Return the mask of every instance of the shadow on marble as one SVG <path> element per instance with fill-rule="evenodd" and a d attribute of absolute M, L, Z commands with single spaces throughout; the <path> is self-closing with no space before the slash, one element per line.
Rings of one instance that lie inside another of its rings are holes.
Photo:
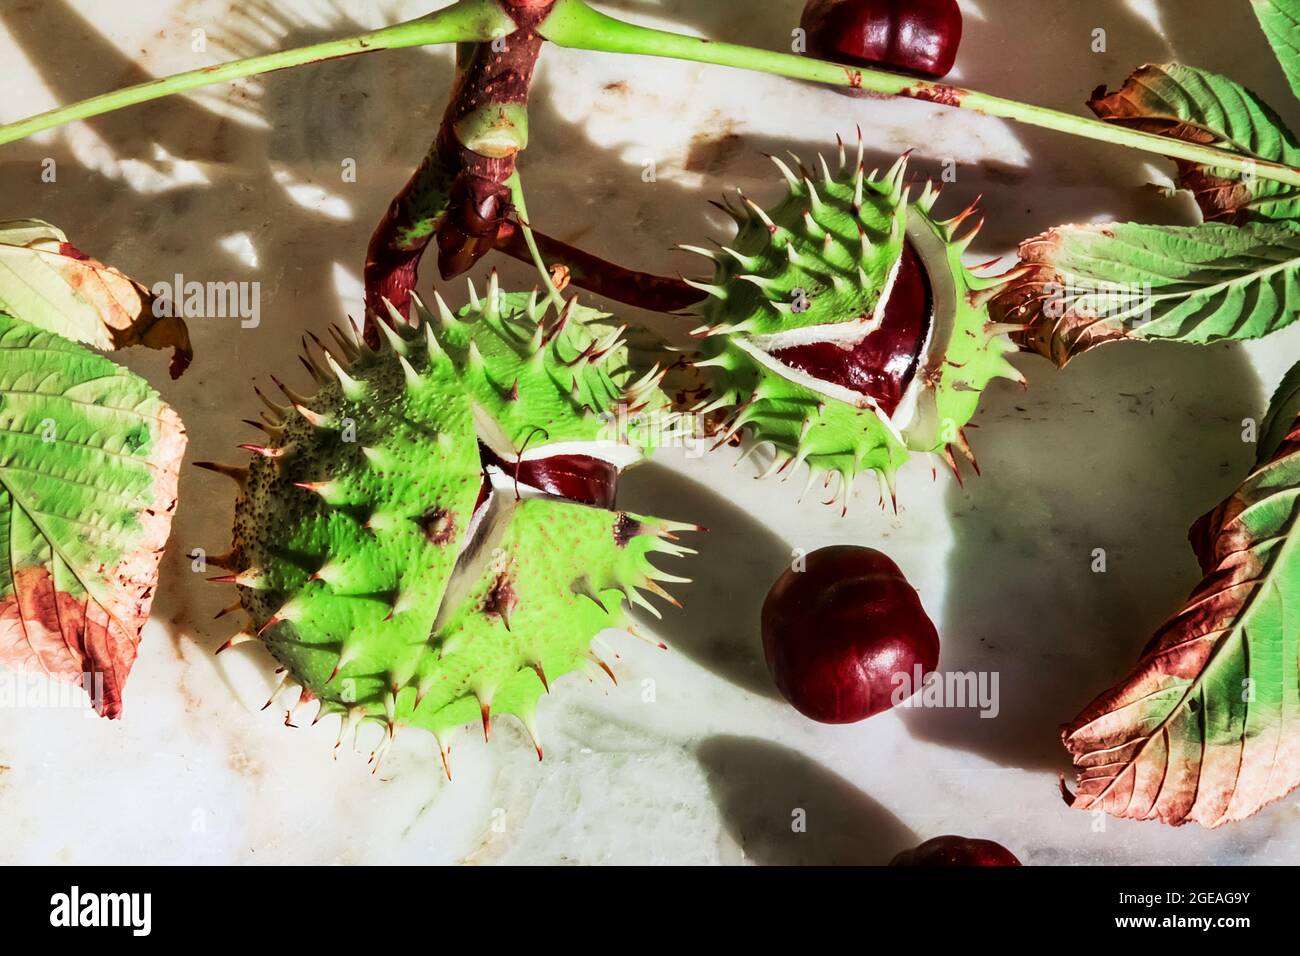
<path fill-rule="evenodd" d="M 152 79 L 145 62 L 129 59 L 77 11 L 71 0 L 44 0 L 38 3 L 16 3 L 0 5 L 0 25 L 11 33 L 58 102 L 67 104 Z M 113 112 L 85 122 L 122 156 L 146 155 L 155 142 L 176 157 L 214 161 L 222 159 L 222 119 L 185 97 L 174 96 L 146 108 Z"/>
<path fill-rule="evenodd" d="M 1300 128 L 1300 103 L 1294 95 L 1252 11 L 1244 5 L 1201 4 L 1189 3 L 1184 0 L 1155 0 L 1171 50 L 1171 59 L 1225 75 L 1251 89 L 1280 114 L 1293 131 Z M 1225 29 L 1231 34 L 1231 42 L 1225 42 Z"/>
<path fill-rule="evenodd" d="M 1032 769 L 1067 769 L 1057 727 L 1125 673 L 1160 622 L 1176 611 L 1201 576 L 1186 537 L 1190 523 L 1228 494 L 1248 469 L 1255 447 L 1242 441 L 1242 419 L 1261 416 L 1265 399 L 1256 376 L 1238 347 L 1135 343 L 1104 346 L 1060 370 L 1027 356 L 1018 361 L 1032 381 L 1029 393 L 999 385 L 989 392 L 969 437 L 984 473 L 947 493 L 954 537 L 941 630 L 941 671 L 992 671 L 999 674 L 1000 711 L 995 719 L 982 718 L 976 709 L 908 710 L 902 715 L 917 737 L 969 750 L 1001 764 Z M 1104 551 L 1105 571 L 1093 571 L 1099 550 Z"/>
<path fill-rule="evenodd" d="M 680 652 L 749 692 L 779 700 L 764 663 L 759 624 L 760 609 L 769 587 L 789 563 L 790 549 L 787 543 L 717 491 L 652 462 L 628 471 L 620 481 L 618 506 L 629 511 L 697 522 L 710 530 L 684 536 L 684 543 L 698 551 L 685 573 L 694 583 L 671 588 L 684 607 L 670 610 L 654 626 L 672 650 Z"/>
<path fill-rule="evenodd" d="M 884 865 L 899 851 L 915 845 L 917 836 L 893 814 L 854 785 L 799 752 L 762 739 L 733 736 L 716 736 L 703 741 L 696 751 L 725 824 L 750 861 L 760 865 Z M 794 832 L 795 813 L 801 810 L 805 832 Z"/>
<path fill-rule="evenodd" d="M 649 221 L 635 223 L 632 237 L 597 223 L 596 248 L 609 248 L 614 259 L 636 265 L 643 234 L 676 235 L 691 243 L 717 232 L 707 226 L 709 209 L 701 203 L 735 181 L 772 176 L 760 153 L 802 152 L 810 160 L 817 150 L 831 150 L 836 132 L 851 139 L 856 124 L 862 123 L 868 144 L 867 166 L 886 168 L 898 152 L 870 145 L 903 135 L 915 152 L 910 164 L 912 179 L 940 178 L 949 159 L 955 161 L 956 182 L 948 184 L 936 212 L 952 215 L 979 196 L 988 223 L 970 250 L 975 262 L 1007 251 L 1024 239 L 1064 222 L 1087 221 L 1102 212 L 1120 219 L 1159 223 L 1190 222 L 1195 214 L 1191 200 L 1167 201 L 1146 188 L 1145 164 L 1160 159 L 1102 144 L 1083 144 L 1075 137 L 991 118 L 975 119 L 966 111 L 933 106 L 931 116 L 919 120 L 912 111 L 929 108 L 923 104 L 856 99 L 829 88 L 822 94 L 837 103 L 838 125 L 813 128 L 795 122 L 789 136 L 769 140 L 746 133 L 737 141 L 724 115 L 712 135 L 712 149 L 733 151 L 720 159 L 717 184 L 687 194 L 684 203 L 659 195 Z M 1100 10 L 1089 4 L 1062 3 L 1052 6 L 1049 43 L 1029 43 L 1021 25 L 1043 19 L 1043 0 L 997 0 L 982 19 L 967 15 L 956 83 L 1088 116 L 1084 102 L 1098 83 L 1117 85 L 1140 63 L 1167 60 L 1171 47 L 1147 21 L 1119 2 Z M 771 16 L 755 16 L 752 0 L 666 0 L 624 0 L 609 4 L 610 11 L 646 15 L 720 39 L 774 49 L 786 49 L 799 14 L 799 4 L 774 5 Z M 576 131 L 549 107 L 556 99 L 540 89 L 532 108 L 546 118 L 537 124 L 542 138 L 526 162 L 562 145 Z M 991 141 L 970 133 L 981 124 L 1023 155 L 1015 162 L 987 159 Z M 620 144 L 592 144 L 597 178 Z M 1072 41 L 1079 54 L 1066 62 L 1085 62 L 1090 69 L 1062 69 L 1062 45 Z M 1092 30 L 1100 26 L 1107 31 L 1107 53 L 1091 55 Z M 1117 190 L 1105 184 L 1118 166 L 1134 188 Z M 622 163 L 612 169 L 611 191 L 628 189 Z M 689 273 L 695 264 L 684 257 L 679 267 Z M 672 229 L 653 218 L 671 215 Z M 952 150 L 977 150 L 981 155 L 952 154 Z M 925 129 L 925 139 L 915 137 L 915 129 Z M 661 330 L 663 319 L 647 319 Z"/>

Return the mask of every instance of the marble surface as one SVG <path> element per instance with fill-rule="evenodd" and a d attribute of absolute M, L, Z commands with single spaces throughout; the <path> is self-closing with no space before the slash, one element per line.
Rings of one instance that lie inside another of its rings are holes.
<path fill-rule="evenodd" d="M 1254 454 L 1239 433 L 1300 349 L 1300 328 L 1248 347 L 1109 346 L 1060 371 L 1031 356 L 1018 359 L 1032 387 L 993 386 L 971 435 L 985 475 L 963 488 L 919 459 L 903 469 L 899 515 L 879 511 L 874 482 L 860 482 L 848 518 L 812 499 L 797 504 L 795 483 L 758 482 L 730 448 L 703 460 L 671 453 L 629 477 L 622 504 L 708 525 L 682 610 L 640 623 L 672 650 L 613 635 L 619 686 L 567 677 L 538 715 L 548 754 L 541 764 L 510 719 L 499 721 L 492 745 L 467 732 L 453 745 L 455 783 L 444 781 L 431 738 L 403 732 L 377 776 L 346 746 L 331 760 L 337 722 L 286 729 L 281 712 L 259 710 L 274 682 L 267 656 L 255 645 L 213 657 L 233 628 L 211 617 L 230 597 L 190 569 L 190 549 L 224 550 L 233 494 L 221 477 L 186 468 L 175 530 L 121 722 L 90 719 L 79 709 L 9 710 L 0 719 L 0 863 L 875 863 L 926 837 L 953 832 L 1003 841 L 1029 864 L 1283 862 L 1300 861 L 1300 801 L 1289 799 L 1246 822 L 1211 832 L 1098 819 L 1063 806 L 1056 777 L 1069 768 L 1055 728 L 1124 670 L 1198 578 L 1185 528 L 1233 487 Z M 167 379 L 164 356 L 135 350 L 120 357 L 159 388 L 188 424 L 191 460 L 230 459 L 256 406 L 249 382 L 295 366 L 298 337 L 357 309 L 363 245 L 378 216 L 432 137 L 448 86 L 450 52 L 413 50 L 331 62 L 149 105 L 0 149 L 4 217 L 41 216 L 62 225 L 78 245 L 150 283 L 172 277 L 261 282 L 262 322 L 254 329 L 225 318 L 190 322 L 198 359 L 179 382 Z M 856 100 L 806 85 L 716 68 L 546 49 L 537 77 L 532 145 L 522 164 L 535 221 L 552 233 L 654 271 L 692 269 L 673 244 L 727 235 L 707 200 L 732 183 L 767 200 L 779 192 L 762 152 L 815 152 L 861 123 L 874 158 L 916 147 L 916 164 L 932 172 L 954 159 L 953 212 L 982 192 L 989 221 L 971 261 L 1011 252 L 1018 240 L 1066 220 L 1192 221 L 1191 205 L 1144 189 L 1167 170 L 1143 157 L 924 103 Z M 775 697 L 762 666 L 756 619 L 763 595 L 792 550 L 852 542 L 886 549 L 905 570 L 943 634 L 942 669 L 997 672 L 1001 712 L 991 720 L 969 710 L 895 711 L 846 728 L 811 724 Z M 421 13 L 426 3 L 337 0 L 0 0 L 0 50 L 7 69 L 0 118 L 9 120 L 143 78 L 350 32 Z M 1204 0 L 968 0 L 959 82 L 1073 111 L 1097 84 L 1116 86 L 1137 63 L 1181 59 L 1246 81 L 1294 123 L 1300 116 L 1245 6 Z M 606 8 L 642 21 L 773 48 L 787 43 L 799 0 L 619 0 Z M 532 284 L 527 268 L 498 261 L 506 280 Z M 1107 549 L 1107 574 L 1089 571 L 1096 547 Z M 57 182 L 40 181 L 43 159 L 57 161 Z M 357 182 L 341 181 L 343 160 L 356 160 Z M 1095 28 L 1106 30 L 1107 53 L 1092 52 Z M 657 182 L 641 181 L 645 162 L 655 162 Z"/>

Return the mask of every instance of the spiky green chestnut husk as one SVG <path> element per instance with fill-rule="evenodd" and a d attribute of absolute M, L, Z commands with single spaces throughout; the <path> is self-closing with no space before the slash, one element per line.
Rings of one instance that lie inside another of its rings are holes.
<path fill-rule="evenodd" d="M 691 283 L 708 293 L 696 334 L 704 339 L 699 365 L 711 370 L 714 394 L 705 411 L 725 410 L 724 438 L 746 429 L 755 444 L 770 443 L 775 452 L 772 471 L 793 471 L 806 462 L 810 484 L 819 474 L 838 473 L 845 502 L 853 479 L 864 471 L 876 471 L 891 496 L 897 470 L 912 452 L 940 452 L 953 464 L 952 449 L 970 453 L 962 430 L 974 413 L 982 391 L 996 377 L 1024 381 L 1005 356 L 1016 349 L 1004 327 L 991 322 L 985 303 L 1007 278 L 981 279 L 963 265 L 962 256 L 979 227 L 957 236 L 973 207 L 944 222 L 932 217 L 937 191 L 929 184 L 918 200 L 910 202 L 905 155 L 883 176 L 864 170 L 860 143 L 857 163 L 848 163 L 842 145 L 838 173 L 821 160 L 819 177 L 775 159 L 790 188 L 786 198 L 768 211 L 740 193 L 740 206 L 725 206 L 739 226 L 734 243 L 714 252 L 687 246 L 716 263 L 711 283 Z M 791 349 L 834 346 L 848 351 L 873 344 L 872 336 L 889 335 L 891 299 L 909 246 L 919 260 L 928 281 L 929 314 L 915 352 L 889 358 L 909 363 L 902 397 L 888 406 L 855 382 L 834 381 L 786 361 Z"/>
<path fill-rule="evenodd" d="M 657 367 L 633 379 L 622 337 L 625 327 L 614 323 L 612 316 L 579 305 L 570 297 L 556 319 L 548 323 L 541 321 L 553 305 L 536 294 L 502 294 L 494 272 L 482 297 L 470 286 L 470 303 L 456 317 L 437 295 L 434 336 L 453 357 L 476 414 L 479 436 L 499 454 L 538 456 L 559 447 L 599 441 L 624 446 L 616 455 L 627 465 L 636 462 L 682 423 L 668 411 L 668 402 L 658 386 L 663 374 Z"/>
<path fill-rule="evenodd" d="M 381 347 L 371 350 L 355 336 L 339 334 L 336 351 L 306 354 L 320 389 L 309 398 L 284 388 L 289 406 L 268 403 L 267 444 L 245 446 L 255 454 L 248 470 L 220 469 L 241 481 L 232 550 L 214 561 L 229 571 L 251 625 L 231 643 L 261 638 L 303 700 L 320 701 L 319 716 L 340 713 L 346 726 L 373 719 L 385 726 L 384 747 L 401 724 L 421 727 L 434 734 L 444 755 L 451 730 L 504 713 L 517 716 L 536 740 L 533 716 L 538 698 L 556 678 L 599 661 L 591 646 L 599 631 L 624 625 L 624 600 L 650 606 L 638 588 L 667 597 L 658 580 L 677 580 L 651 565 L 653 552 L 686 553 L 674 540 L 686 526 L 497 486 L 489 495 L 478 443 L 489 437 L 517 455 L 531 441 L 540 448 L 644 448 L 612 432 L 621 402 L 663 407 L 653 378 L 634 381 L 617 334 L 594 324 L 600 316 L 569 303 L 557 316 L 527 296 L 503 295 L 494 278 L 487 293 L 454 316 L 440 301 L 435 315 L 417 301 L 413 326 L 395 314 L 393 327 L 372 318 Z"/>

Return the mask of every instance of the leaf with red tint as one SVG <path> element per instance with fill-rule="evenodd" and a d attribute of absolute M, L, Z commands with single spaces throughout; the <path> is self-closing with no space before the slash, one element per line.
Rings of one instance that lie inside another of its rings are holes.
<path fill-rule="evenodd" d="M 1119 90 L 1109 93 L 1101 86 L 1087 103 L 1098 118 L 1126 127 L 1293 166 L 1300 164 L 1300 146 L 1277 114 L 1248 89 L 1223 76 L 1179 64 L 1145 65 L 1133 73 Z M 1300 190 L 1255 176 L 1247 177 L 1232 169 L 1214 168 L 1183 160 L 1176 160 L 1178 186 L 1191 192 L 1207 221 L 1220 221 L 1235 224 L 1300 219 Z"/>
<path fill-rule="evenodd" d="M 178 468 L 187 441 L 179 418 L 142 379 L 104 358 L 43 329 L 0 313 L 0 664 L 81 684 L 103 716 L 118 717 L 122 708 L 122 694 L 151 605 L 161 556 L 175 510 Z"/>
<path fill-rule="evenodd" d="M 1071 807 L 1136 819 L 1156 819 L 1175 826 L 1191 820 L 1209 828 L 1248 817 L 1300 784 L 1300 511 L 1300 368 L 1296 366 L 1276 394 L 1269 421 L 1287 423 L 1283 428 L 1266 427 L 1257 466 L 1235 493 L 1195 524 L 1190 535 L 1206 575 L 1181 611 L 1159 630 L 1129 675 L 1094 701 L 1061 732 L 1078 772 L 1077 793 L 1065 795 Z"/>
<path fill-rule="evenodd" d="M 106 351 L 139 344 L 156 349 L 173 348 L 171 375 L 176 379 L 189 364 L 193 355 L 186 326 L 180 317 L 156 314 L 153 295 L 137 281 L 85 254 L 70 242 L 60 229 L 39 220 L 0 221 L 0 312 L 87 345 Z"/>
<path fill-rule="evenodd" d="M 1260 338 L 1284 328 L 1300 315 L 1300 226 L 1281 222 L 1234 225 L 1206 223 L 1188 227 L 1117 223 L 1060 226 L 1020 244 L 1020 268 L 988 305 L 995 321 L 1024 327 L 1012 336 L 1023 348 L 1038 352 L 1062 367 L 1080 353 L 1110 341 L 1159 339 L 1199 344 Z"/>

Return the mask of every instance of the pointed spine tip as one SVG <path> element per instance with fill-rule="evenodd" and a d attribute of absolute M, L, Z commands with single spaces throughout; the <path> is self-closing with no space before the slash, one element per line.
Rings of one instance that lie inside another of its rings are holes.
<path fill-rule="evenodd" d="M 408 347 L 405 341 L 395 329 L 409 324 L 407 320 L 386 296 L 383 302 L 392 322 L 391 326 L 380 318 L 376 316 L 374 323 L 382 338 L 393 351 L 400 356 L 408 354 Z"/>
<path fill-rule="evenodd" d="M 349 375 L 329 351 L 325 351 L 324 355 L 332 373 L 339 382 L 344 394 L 351 400 L 356 401 L 364 397 L 367 391 L 365 384 Z"/>
<path fill-rule="evenodd" d="M 536 673 L 543 687 L 545 693 L 550 694 L 550 688 L 549 683 L 542 664 L 540 660 L 529 665 L 532 670 Z"/>
<path fill-rule="evenodd" d="M 276 459 L 284 457 L 287 450 L 285 446 L 269 446 L 252 443 L 244 443 L 237 446 L 241 449 L 265 458 Z"/>
<path fill-rule="evenodd" d="M 246 483 L 250 471 L 247 467 L 227 465 L 210 461 L 200 461 L 192 463 L 196 467 L 216 473 L 232 479 L 242 488 Z"/>
<path fill-rule="evenodd" d="M 240 632 L 229 639 L 220 646 L 214 653 L 218 656 L 234 647 L 257 640 L 253 634 L 246 632 Z"/>

